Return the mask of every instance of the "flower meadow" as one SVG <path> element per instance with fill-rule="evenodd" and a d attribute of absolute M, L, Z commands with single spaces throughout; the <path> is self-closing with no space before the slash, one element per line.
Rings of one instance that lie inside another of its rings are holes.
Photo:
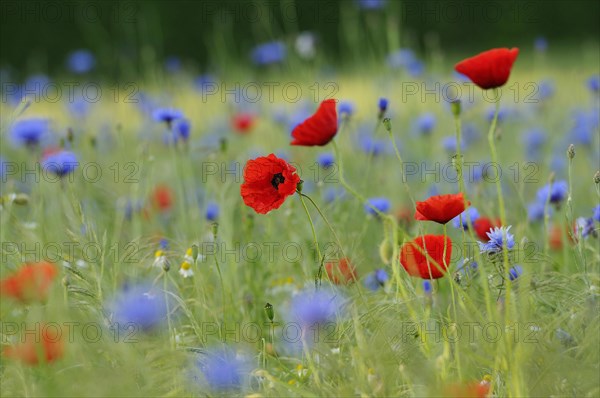
<path fill-rule="evenodd" d="M 172 58 L 138 81 L 117 84 L 94 79 L 95 55 L 89 50 L 77 49 L 64 61 L 69 73 L 59 76 L 33 75 L 18 84 L 3 83 L 0 128 L 1 346 L 0 379 L 1 396 L 386 396 L 500 397 L 549 396 L 597 397 L 600 393 L 599 322 L 600 296 L 600 98 L 597 63 L 554 64 L 544 41 L 517 47 L 482 48 L 478 54 L 445 54 L 442 60 L 428 62 L 408 47 L 393 51 L 371 68 L 335 71 L 307 62 L 292 69 L 285 66 L 294 51 L 302 58 L 314 57 L 315 39 L 305 32 L 292 47 L 282 41 L 259 42 L 242 65 L 220 74 L 196 74 Z M 358 2 L 366 9 L 381 7 L 378 1 Z"/>

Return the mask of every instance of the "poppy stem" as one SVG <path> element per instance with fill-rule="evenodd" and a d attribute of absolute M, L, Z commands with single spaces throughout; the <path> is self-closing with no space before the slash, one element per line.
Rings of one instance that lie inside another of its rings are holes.
<path fill-rule="evenodd" d="M 315 280 L 315 287 L 318 291 L 318 287 L 321 285 L 322 273 L 324 257 L 321 256 L 321 254 L 317 237 L 316 232 L 313 221 L 307 206 L 303 198 L 305 196 L 298 192 L 300 200 L 307 216 L 311 229 L 316 250 L 319 261 L 319 266 Z"/>
<path fill-rule="evenodd" d="M 302 193 L 298 192 L 300 196 L 306 198 L 315 208 L 332 233 L 334 237 L 335 238 L 343 257 L 345 257 L 345 254 L 343 250 L 341 242 L 335 230 L 332 225 L 324 214 L 312 198 L 309 197 L 309 196 Z"/>

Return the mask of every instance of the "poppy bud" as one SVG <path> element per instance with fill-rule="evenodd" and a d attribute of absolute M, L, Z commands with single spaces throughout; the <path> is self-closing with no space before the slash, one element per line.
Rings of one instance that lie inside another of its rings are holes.
<path fill-rule="evenodd" d="M 391 260 L 393 253 L 393 248 L 388 238 L 385 238 L 381 243 L 379 247 L 379 253 L 381 261 L 385 264 L 389 264 Z"/>
<path fill-rule="evenodd" d="M 192 258 L 195 262 L 197 260 L 199 252 L 198 246 L 195 244 L 191 246 L 192 252 Z"/>
<path fill-rule="evenodd" d="M 218 228 L 219 224 L 217 222 L 213 222 L 215 223 L 212 223 L 212 233 L 215 240 L 216 240 L 218 233 Z"/>
<path fill-rule="evenodd" d="M 575 156 L 575 152 L 574 145 L 572 144 L 570 145 L 569 146 L 567 152 L 569 159 L 573 159 Z"/>
<path fill-rule="evenodd" d="M 169 261 L 165 259 L 165 260 L 162 264 L 162 269 L 166 272 L 168 272 L 170 269 L 170 263 Z"/>
<path fill-rule="evenodd" d="M 384 118 L 382 122 L 385 128 L 388 132 L 391 132 L 391 123 L 390 118 Z"/>
<path fill-rule="evenodd" d="M 226 152 L 227 148 L 227 139 L 225 138 L 221 138 L 219 141 L 219 147 L 221 152 Z"/>
<path fill-rule="evenodd" d="M 266 315 L 271 322 L 273 322 L 274 316 L 274 312 L 273 307 L 270 303 L 266 303 L 264 307 Z"/>
<path fill-rule="evenodd" d="M 300 180 L 297 185 L 296 188 L 296 190 L 300 193 L 302 192 L 303 184 L 304 181 L 302 180 Z"/>
<path fill-rule="evenodd" d="M 29 201 L 29 199 L 28 195 L 23 193 L 18 193 L 20 194 L 16 194 L 12 199 L 12 202 L 17 205 L 27 205 Z"/>
<path fill-rule="evenodd" d="M 594 180 L 595 184 L 600 184 L 600 170 L 596 172 L 594 176 Z"/>
<path fill-rule="evenodd" d="M 455 100 L 451 102 L 451 110 L 453 115 L 456 116 L 460 116 L 461 112 L 461 101 L 459 100 Z"/>

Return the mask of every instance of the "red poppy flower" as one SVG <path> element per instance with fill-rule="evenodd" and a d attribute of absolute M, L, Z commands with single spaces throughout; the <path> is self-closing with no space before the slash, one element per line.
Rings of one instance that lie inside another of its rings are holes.
<path fill-rule="evenodd" d="M 490 391 L 490 384 L 485 382 L 473 382 L 463 385 L 451 385 L 447 387 L 444 396 L 450 398 L 450 397 L 463 398 L 483 398 L 487 397 Z"/>
<path fill-rule="evenodd" d="M 320 105 L 316 113 L 294 128 L 291 135 L 294 139 L 290 145 L 311 146 L 323 146 L 330 142 L 336 134 L 338 127 L 336 107 L 336 99 L 329 99 L 323 101 Z"/>
<path fill-rule="evenodd" d="M 456 71 L 465 75 L 476 85 L 483 89 L 487 89 L 499 87 L 505 84 L 509 77 L 512 66 L 518 55 L 519 49 L 498 48 L 486 51 L 458 63 L 454 66 Z"/>
<path fill-rule="evenodd" d="M 358 276 L 355 267 L 345 257 L 336 262 L 330 262 L 325 264 L 325 268 L 328 276 L 331 281 L 335 284 L 348 284 L 353 282 L 357 280 Z"/>
<path fill-rule="evenodd" d="M 42 323 L 40 326 L 40 335 L 30 333 L 26 333 L 22 339 L 22 343 L 15 346 L 6 347 L 3 352 L 7 357 L 20 360 L 29 365 L 36 365 L 40 363 L 47 363 L 52 362 L 62 357 L 64 351 L 61 336 L 61 332 L 59 328 L 52 328 Z"/>
<path fill-rule="evenodd" d="M 457 216 L 465 210 L 465 201 L 462 193 L 457 194 L 453 194 L 432 196 L 425 201 L 416 203 L 416 211 L 414 217 L 416 220 L 427 221 L 433 221 L 441 224 L 445 224 Z M 466 206 L 470 205 L 469 201 Z"/>
<path fill-rule="evenodd" d="M 473 228 L 475 232 L 480 239 L 485 242 L 489 241 L 489 236 L 488 238 L 487 233 L 493 228 L 502 226 L 501 225 L 500 219 L 492 220 L 486 217 L 481 217 L 476 219 L 473 224 Z"/>
<path fill-rule="evenodd" d="M 569 244 L 573 244 L 577 243 L 576 241 L 571 234 L 568 227 L 566 225 L 563 230 L 559 225 L 553 225 L 550 230 L 549 235 L 549 243 L 550 247 L 554 250 L 558 250 L 562 249 L 564 241 L 563 236 L 563 232 L 567 236 L 567 240 Z"/>
<path fill-rule="evenodd" d="M 12 297 L 22 302 L 27 303 L 33 301 L 45 301 L 47 297 L 52 282 L 58 273 L 58 269 L 54 264 L 47 262 L 41 262 L 37 263 L 28 263 L 23 266 L 17 271 L 0 282 L 0 295 L 5 296 Z"/>
<path fill-rule="evenodd" d="M 155 205 L 158 209 L 162 211 L 166 211 L 170 209 L 174 201 L 173 196 L 172 190 L 168 186 L 164 185 L 158 185 L 155 189 L 153 193 L 153 200 Z"/>
<path fill-rule="evenodd" d="M 250 132 L 255 123 L 255 117 L 253 114 L 245 113 L 241 113 L 235 115 L 232 120 L 232 126 L 235 131 L 241 134 L 245 134 Z"/>
<path fill-rule="evenodd" d="M 412 241 L 403 245 L 400 254 L 400 262 L 405 269 L 410 275 L 427 279 L 436 279 L 444 276 L 447 269 L 450 263 L 452 248 L 451 238 L 442 236 L 428 235 L 417 237 Z M 446 255 L 444 258 L 444 244 L 446 247 Z"/>
<path fill-rule="evenodd" d="M 281 206 L 287 197 L 295 193 L 297 185 L 300 181 L 300 177 L 296 173 L 296 169 L 284 160 L 276 157 L 273 153 L 265 157 L 260 157 L 256 159 L 247 161 L 244 171 L 244 182 L 241 186 L 241 195 L 245 204 L 254 209 L 257 213 L 264 214 Z"/>

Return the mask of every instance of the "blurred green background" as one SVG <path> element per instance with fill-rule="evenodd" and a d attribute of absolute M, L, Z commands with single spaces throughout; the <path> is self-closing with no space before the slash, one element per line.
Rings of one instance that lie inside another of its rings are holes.
<path fill-rule="evenodd" d="M 123 62 L 135 73 L 146 64 L 172 56 L 180 58 L 186 66 L 197 66 L 200 70 L 223 68 L 223 63 L 237 58 L 247 62 L 252 47 L 259 43 L 277 39 L 292 45 L 298 32 L 311 31 L 319 38 L 319 55 L 328 63 L 341 66 L 364 60 L 366 55 L 378 61 L 392 50 L 407 46 L 422 53 L 434 48 L 449 52 L 469 53 L 495 46 L 532 46 L 536 37 L 545 37 L 553 50 L 597 44 L 600 33 L 600 2 L 592 0 L 558 1 L 464 1 L 338 0 L 209 0 L 183 1 L 179 0 L 107 1 L 94 0 L 78 1 L 29 1 L 5 0 L 0 3 L 0 67 L 13 69 L 18 74 L 44 72 L 52 74 L 64 70 L 64 59 L 70 51 L 80 48 L 91 49 L 98 57 L 98 73 L 121 74 Z"/>

